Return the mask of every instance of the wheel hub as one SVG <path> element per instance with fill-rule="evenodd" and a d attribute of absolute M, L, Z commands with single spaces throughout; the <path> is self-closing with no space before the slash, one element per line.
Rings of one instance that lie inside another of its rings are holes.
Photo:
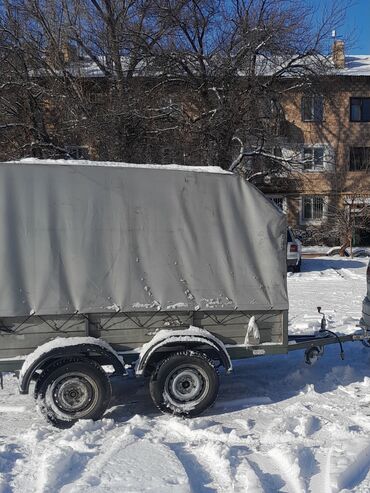
<path fill-rule="evenodd" d="M 168 391 L 177 401 L 182 402 L 195 401 L 203 391 L 205 383 L 203 375 L 195 368 L 182 368 L 177 370 L 176 370 L 169 376 L 168 383 Z"/>
<path fill-rule="evenodd" d="M 63 377 L 56 381 L 53 387 L 52 393 L 54 402 L 63 412 L 72 413 L 76 413 L 85 411 L 89 409 L 94 399 L 94 386 L 92 381 L 91 383 L 86 376 L 80 375 L 73 375 Z"/>

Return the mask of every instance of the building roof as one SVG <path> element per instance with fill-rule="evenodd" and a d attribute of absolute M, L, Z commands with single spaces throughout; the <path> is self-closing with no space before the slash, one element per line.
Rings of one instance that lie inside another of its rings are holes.
<path fill-rule="evenodd" d="M 313 70 L 318 74 L 327 75 L 325 74 L 344 76 L 370 76 L 370 55 L 345 55 L 345 68 L 341 69 L 335 68 L 332 56 L 327 56 L 318 54 L 314 54 L 303 58 L 297 57 L 297 59 L 288 56 L 284 57 L 280 56 L 269 58 L 263 55 L 257 56 L 256 75 L 267 76 L 271 76 L 283 71 L 283 77 L 298 77 L 309 69 Z M 79 60 L 71 61 L 68 66 L 68 70 L 70 74 L 76 77 L 97 78 L 106 76 L 97 63 L 87 58 L 81 57 Z M 157 76 L 161 74 L 161 70 L 156 67 L 152 60 L 142 60 L 134 67 L 134 76 Z M 130 63 L 128 57 L 121 57 L 122 68 L 125 73 L 130 69 Z M 247 72 L 241 67 L 238 74 L 243 77 Z M 105 57 L 101 56 L 99 59 L 103 65 L 106 65 Z M 38 70 L 37 75 L 39 76 L 44 74 L 43 70 Z"/>
<path fill-rule="evenodd" d="M 370 55 L 347 55 L 345 58 L 345 68 L 337 70 L 337 75 L 352 76 L 370 76 Z"/>
<path fill-rule="evenodd" d="M 280 70 L 289 66 L 284 75 L 286 77 L 291 77 L 298 76 L 308 68 L 311 68 L 319 74 L 326 75 L 351 76 L 370 76 L 370 54 L 368 55 L 345 55 L 345 67 L 341 69 L 335 68 L 334 62 L 332 56 L 316 55 L 310 56 L 292 63 L 289 59 L 285 59 L 277 58 L 271 61 L 262 60 L 259 65 L 259 72 L 263 75 L 272 75 Z"/>

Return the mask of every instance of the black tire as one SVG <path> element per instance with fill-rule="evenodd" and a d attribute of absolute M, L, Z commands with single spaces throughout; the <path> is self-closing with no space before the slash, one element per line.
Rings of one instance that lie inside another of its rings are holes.
<path fill-rule="evenodd" d="M 59 360 L 48 366 L 40 376 L 36 386 L 37 392 L 36 398 L 39 409 L 46 420 L 55 426 L 62 429 L 69 428 L 80 419 L 88 419 L 97 420 L 101 418 L 108 406 L 111 398 L 111 386 L 108 377 L 99 364 L 92 360 L 82 358 L 71 360 Z"/>
<path fill-rule="evenodd" d="M 219 387 L 219 375 L 211 360 L 205 354 L 189 350 L 173 354 L 159 364 L 156 370 L 151 376 L 149 388 L 152 399 L 154 403 L 161 412 L 190 417 L 198 416 L 213 404 L 217 396 Z"/>

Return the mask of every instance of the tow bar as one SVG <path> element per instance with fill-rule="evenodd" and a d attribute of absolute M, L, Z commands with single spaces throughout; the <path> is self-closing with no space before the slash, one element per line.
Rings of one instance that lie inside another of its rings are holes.
<path fill-rule="evenodd" d="M 344 354 L 343 343 L 353 341 L 361 341 L 365 347 L 370 348 L 370 331 L 364 327 L 359 326 L 360 331 L 346 335 L 339 335 L 327 328 L 327 319 L 325 313 L 321 312 L 321 307 L 317 307 L 318 313 L 322 315 L 320 329 L 315 335 L 288 335 L 288 351 L 299 350 L 305 350 L 305 361 L 308 365 L 312 365 L 324 354 L 324 348 L 326 345 L 339 344 L 340 348 L 340 358 L 344 361 Z"/>

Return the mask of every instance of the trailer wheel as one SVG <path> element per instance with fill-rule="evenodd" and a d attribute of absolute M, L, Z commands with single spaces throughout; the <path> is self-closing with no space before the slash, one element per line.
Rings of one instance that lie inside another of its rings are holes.
<path fill-rule="evenodd" d="M 99 364 L 92 360 L 86 359 L 75 359 L 73 360 L 59 360 L 48 366 L 38 379 L 37 386 L 37 402 L 40 410 L 45 419 L 58 428 L 70 428 L 78 419 L 89 419 L 96 420 L 101 418 L 109 404 L 111 396 L 111 387 L 108 377 Z"/>
<path fill-rule="evenodd" d="M 213 404 L 217 396 L 219 387 L 219 378 L 218 373 L 212 362 L 204 353 L 189 351 L 174 353 L 166 359 L 160 362 L 155 372 L 151 374 L 150 385 L 150 392 L 153 402 L 161 412 L 190 417 L 194 417 L 200 414 Z"/>

